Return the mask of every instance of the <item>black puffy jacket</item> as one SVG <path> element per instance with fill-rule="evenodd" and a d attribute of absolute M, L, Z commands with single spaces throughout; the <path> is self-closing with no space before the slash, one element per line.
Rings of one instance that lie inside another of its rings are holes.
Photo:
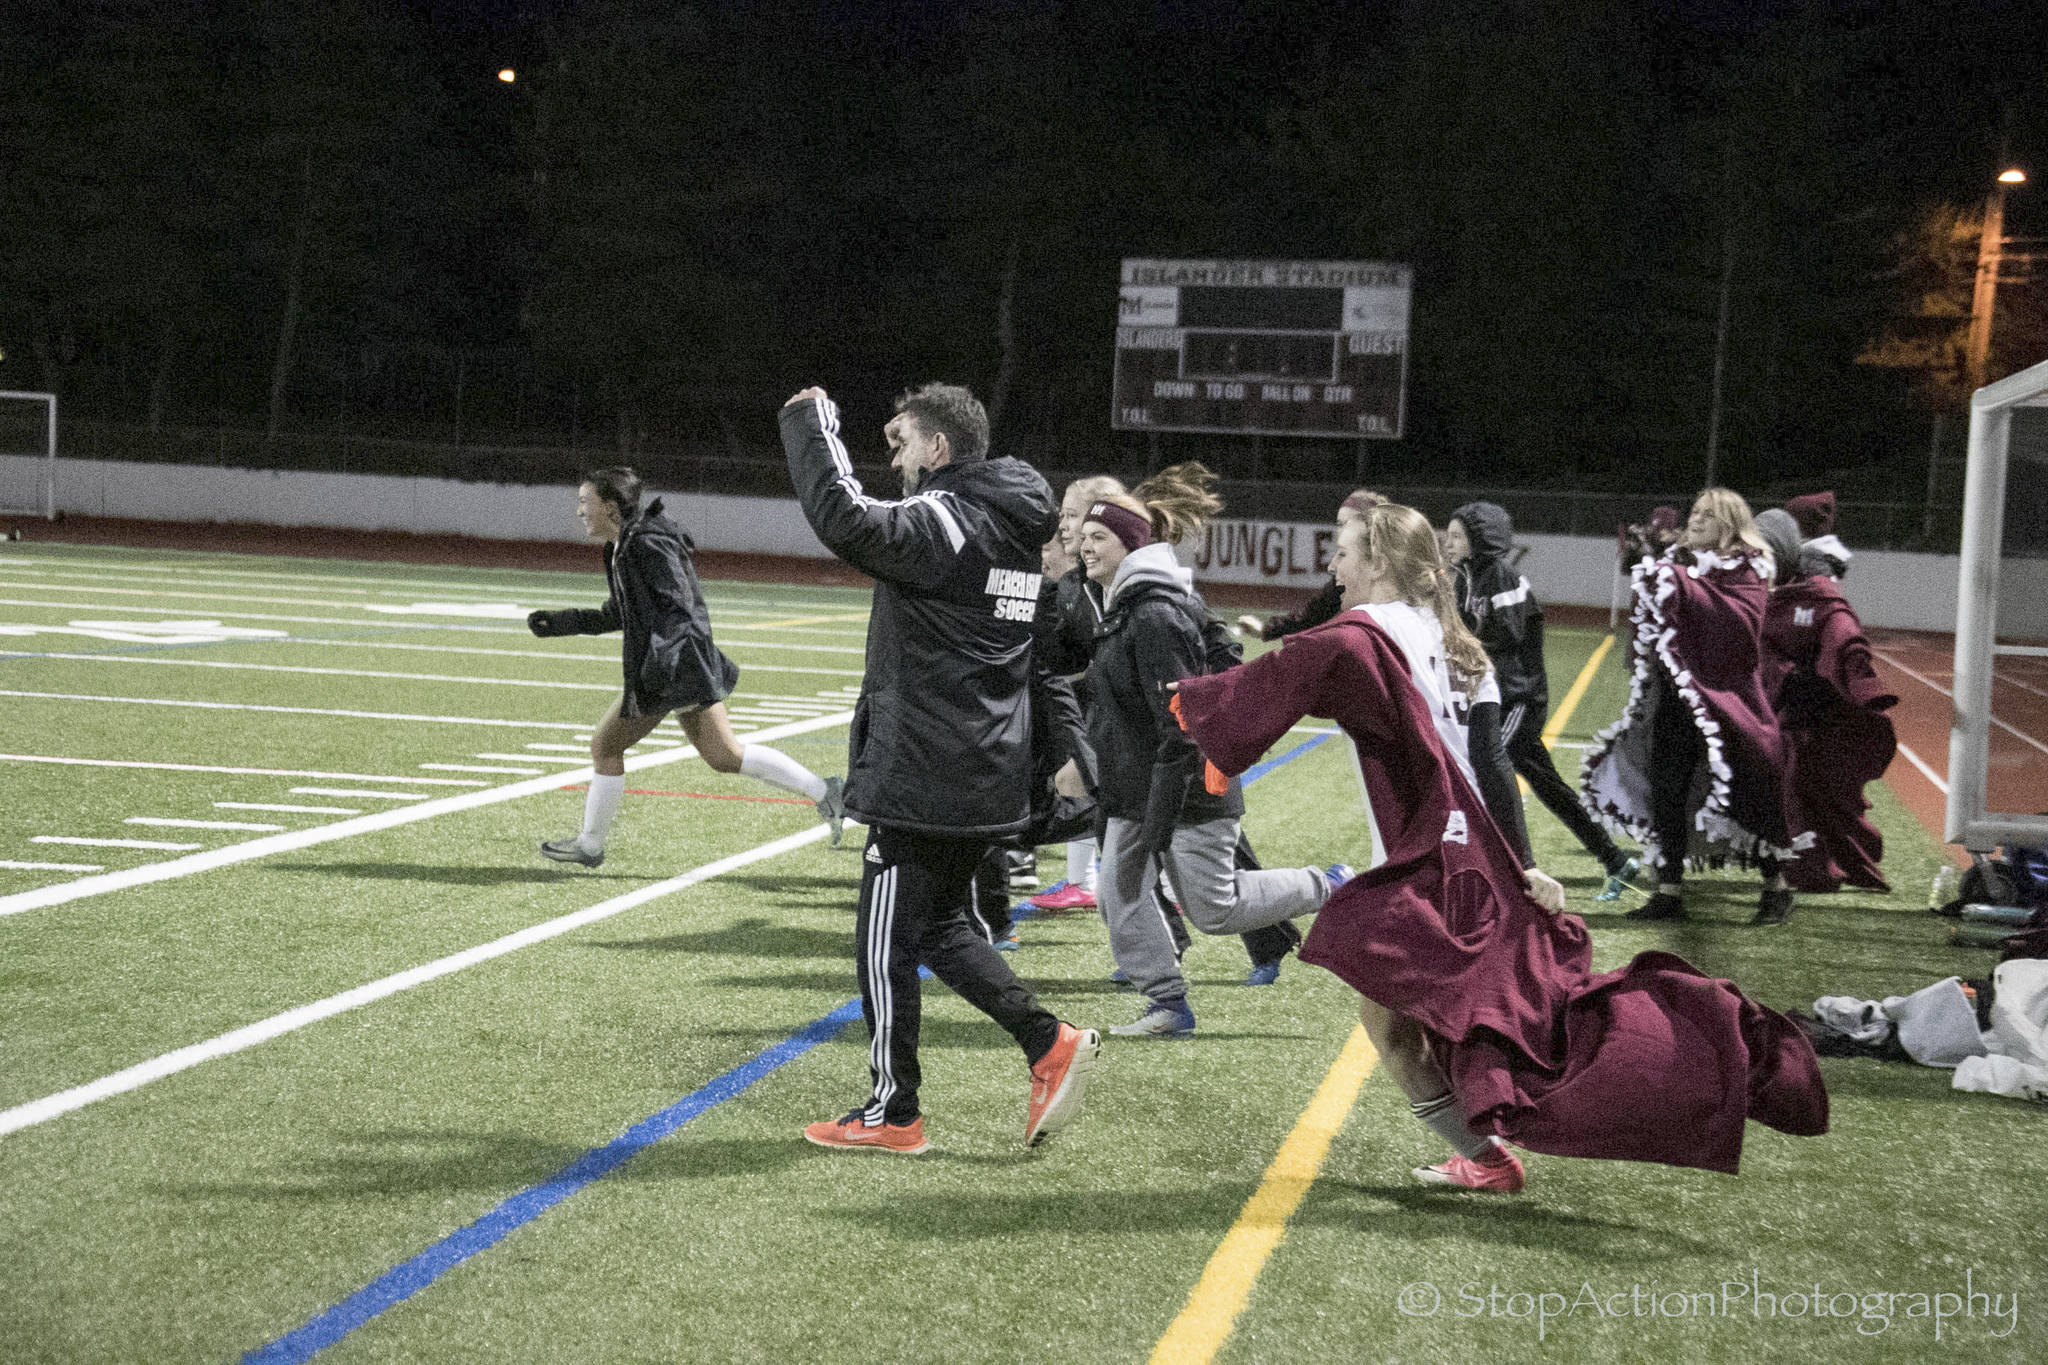
<path fill-rule="evenodd" d="M 735 688 L 739 668 L 713 644 L 708 613 L 693 565 L 694 546 L 689 536 L 663 515 L 663 502 L 658 498 L 623 525 L 618 540 L 604 548 L 609 597 L 600 609 L 566 609 L 541 613 L 546 628 L 537 632 L 551 635 L 623 633 L 624 716 L 643 716 L 699 707 L 723 700 Z"/>
<path fill-rule="evenodd" d="M 1520 704 L 1535 712 L 1547 711 L 1547 673 L 1544 655 L 1544 616 L 1526 578 L 1505 559 L 1512 549 L 1513 529 L 1508 512 L 1491 502 L 1477 501 L 1460 506 L 1451 516 L 1464 526 L 1471 549 L 1469 557 L 1454 569 L 1454 584 L 1460 616 L 1481 642 L 1494 666 L 1505 712 Z"/>
<path fill-rule="evenodd" d="M 1042 585 L 1035 643 L 1040 666 L 1065 677 L 1084 673 L 1092 652 L 1094 632 L 1103 619 L 1102 589 L 1086 578 L 1084 570 L 1078 566 L 1056 580 L 1049 580 Z"/>
<path fill-rule="evenodd" d="M 863 688 L 851 729 L 846 796 L 849 815 L 869 824 L 944 836 L 999 837 L 1023 831 L 1031 817 L 1032 781 L 1030 680 L 1032 636 L 1041 587 L 1040 552 L 1056 525 L 1056 503 L 1048 484 L 1030 465 L 1010 457 L 947 465 L 928 473 L 916 495 L 886 502 L 865 495 L 838 433 L 837 406 L 822 396 L 783 407 L 780 422 L 792 483 L 811 527 L 833 554 L 876 579 L 868 633 Z"/>
<path fill-rule="evenodd" d="M 1087 676 L 1087 726 L 1097 763 L 1097 799 L 1105 816 L 1141 822 L 1149 847 L 1158 848 L 1175 828 L 1243 814 L 1240 783 L 1233 777 L 1220 794 L 1206 790 L 1202 755 L 1171 714 L 1167 683 L 1208 672 L 1202 631 L 1207 610 L 1173 559 L 1170 545 L 1143 546 L 1126 558 L 1097 634 Z"/>

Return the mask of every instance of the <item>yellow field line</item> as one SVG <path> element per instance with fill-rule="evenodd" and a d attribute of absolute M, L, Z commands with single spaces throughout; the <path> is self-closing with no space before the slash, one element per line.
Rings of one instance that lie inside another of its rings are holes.
<path fill-rule="evenodd" d="M 1615 637 L 1610 633 L 1602 639 L 1578 675 L 1559 706 L 1544 727 L 1542 737 L 1547 746 L 1559 736 L 1588 689 L 1602 662 L 1613 645 Z"/>
<path fill-rule="evenodd" d="M 869 613 L 864 612 L 813 616 L 761 623 L 735 623 L 721 622 L 717 628 L 721 631 L 740 629 L 762 630 L 825 623 L 855 621 L 865 621 Z"/>
<path fill-rule="evenodd" d="M 1284 1238 L 1286 1225 L 1318 1175 L 1330 1145 L 1378 1058 L 1362 1027 L 1357 1027 L 1234 1223 L 1207 1264 L 1184 1307 L 1154 1348 L 1149 1365 L 1207 1365 L 1230 1335 L 1266 1262 Z M 1547 744 L 1559 735 L 1583 699 L 1615 639 L 1610 634 L 1599 643 L 1546 726 L 1542 735 Z"/>
<path fill-rule="evenodd" d="M 1316 1178 L 1328 1150 L 1378 1057 L 1361 1025 L 1353 1033 L 1237 1219 L 1209 1261 L 1183 1309 L 1154 1348 L 1150 1365 L 1207 1365 L 1228 1337 L 1266 1261 L 1284 1238 L 1287 1223 Z"/>

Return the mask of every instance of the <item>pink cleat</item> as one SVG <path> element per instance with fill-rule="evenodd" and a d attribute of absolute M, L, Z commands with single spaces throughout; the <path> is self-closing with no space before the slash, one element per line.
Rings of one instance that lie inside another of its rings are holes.
<path fill-rule="evenodd" d="M 1517 1193 L 1525 1187 L 1525 1173 L 1523 1163 L 1496 1140 L 1479 1158 L 1469 1158 L 1457 1153 L 1440 1165 L 1414 1169 L 1412 1175 L 1421 1183 L 1443 1185 L 1496 1193 Z"/>
<path fill-rule="evenodd" d="M 1083 885 L 1064 882 L 1048 891 L 1030 898 L 1026 903 L 1041 912 L 1054 913 L 1096 909 L 1097 903 L 1096 896 Z"/>

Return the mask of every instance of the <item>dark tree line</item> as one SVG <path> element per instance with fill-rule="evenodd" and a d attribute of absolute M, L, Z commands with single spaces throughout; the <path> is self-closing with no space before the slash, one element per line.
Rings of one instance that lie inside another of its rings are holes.
<path fill-rule="evenodd" d="M 1727 305 L 1718 444 L 1723 475 L 1736 484 L 1924 459 L 1929 408 L 1956 398 L 1899 340 L 1928 334 L 1928 296 L 2005 150 L 2021 163 L 2037 144 L 2048 22 L 2037 4 L 1698 0 L 1127 0 L 862 1 L 565 0 L 528 6 L 363 0 L 224 5 L 185 0 L 20 0 L 0 77 L 0 386 L 58 390 L 72 414 L 128 423 L 382 432 L 482 442 L 763 445 L 767 407 L 808 381 L 846 393 L 856 431 L 878 427 L 888 394 L 913 378 L 958 377 L 990 397 L 1001 439 L 1061 466 L 1106 463 L 1133 443 L 1107 429 L 1117 262 L 1124 256 L 1330 257 L 1405 260 L 1417 271 L 1407 439 L 1370 452 L 1391 480 L 1611 486 L 1691 480 L 1705 452 L 1717 329 Z M 1999 366 L 2031 363 L 2041 301 L 2024 287 L 2002 296 Z M 1268 450 L 1265 469 L 1341 479 L 1354 454 L 1340 442 Z M 2029 209 L 2014 196 L 2007 230 L 2024 233 Z"/>

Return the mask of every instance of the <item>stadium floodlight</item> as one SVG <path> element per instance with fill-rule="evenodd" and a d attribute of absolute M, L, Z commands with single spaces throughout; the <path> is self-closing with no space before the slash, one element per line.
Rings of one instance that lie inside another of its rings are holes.
<path fill-rule="evenodd" d="M 2028 812 L 1993 811 L 1989 793 L 1993 726 L 2037 748 L 2042 740 L 1995 716 L 1993 686 L 1998 660 L 2048 657 L 2048 646 L 1998 639 L 1999 598 L 2008 527 L 2008 476 L 2016 412 L 2023 412 L 2029 468 L 2037 465 L 2048 429 L 2048 390 L 2048 361 L 1979 389 L 1972 395 L 1953 663 L 1953 706 L 1944 839 L 1982 853 L 2000 844 L 2048 844 L 2048 815 L 2039 814 L 2040 794 L 2036 789 Z M 2012 551 L 2030 556 L 2042 553 L 2039 544 L 2015 544 Z M 2024 542 L 2034 518 L 2023 518 L 2015 526 Z M 2006 793 L 2026 805 L 2027 793 Z"/>
<path fill-rule="evenodd" d="M 0 514 L 28 514 L 56 520 L 55 469 L 57 442 L 57 396 L 50 393 L 0 391 Z"/>

